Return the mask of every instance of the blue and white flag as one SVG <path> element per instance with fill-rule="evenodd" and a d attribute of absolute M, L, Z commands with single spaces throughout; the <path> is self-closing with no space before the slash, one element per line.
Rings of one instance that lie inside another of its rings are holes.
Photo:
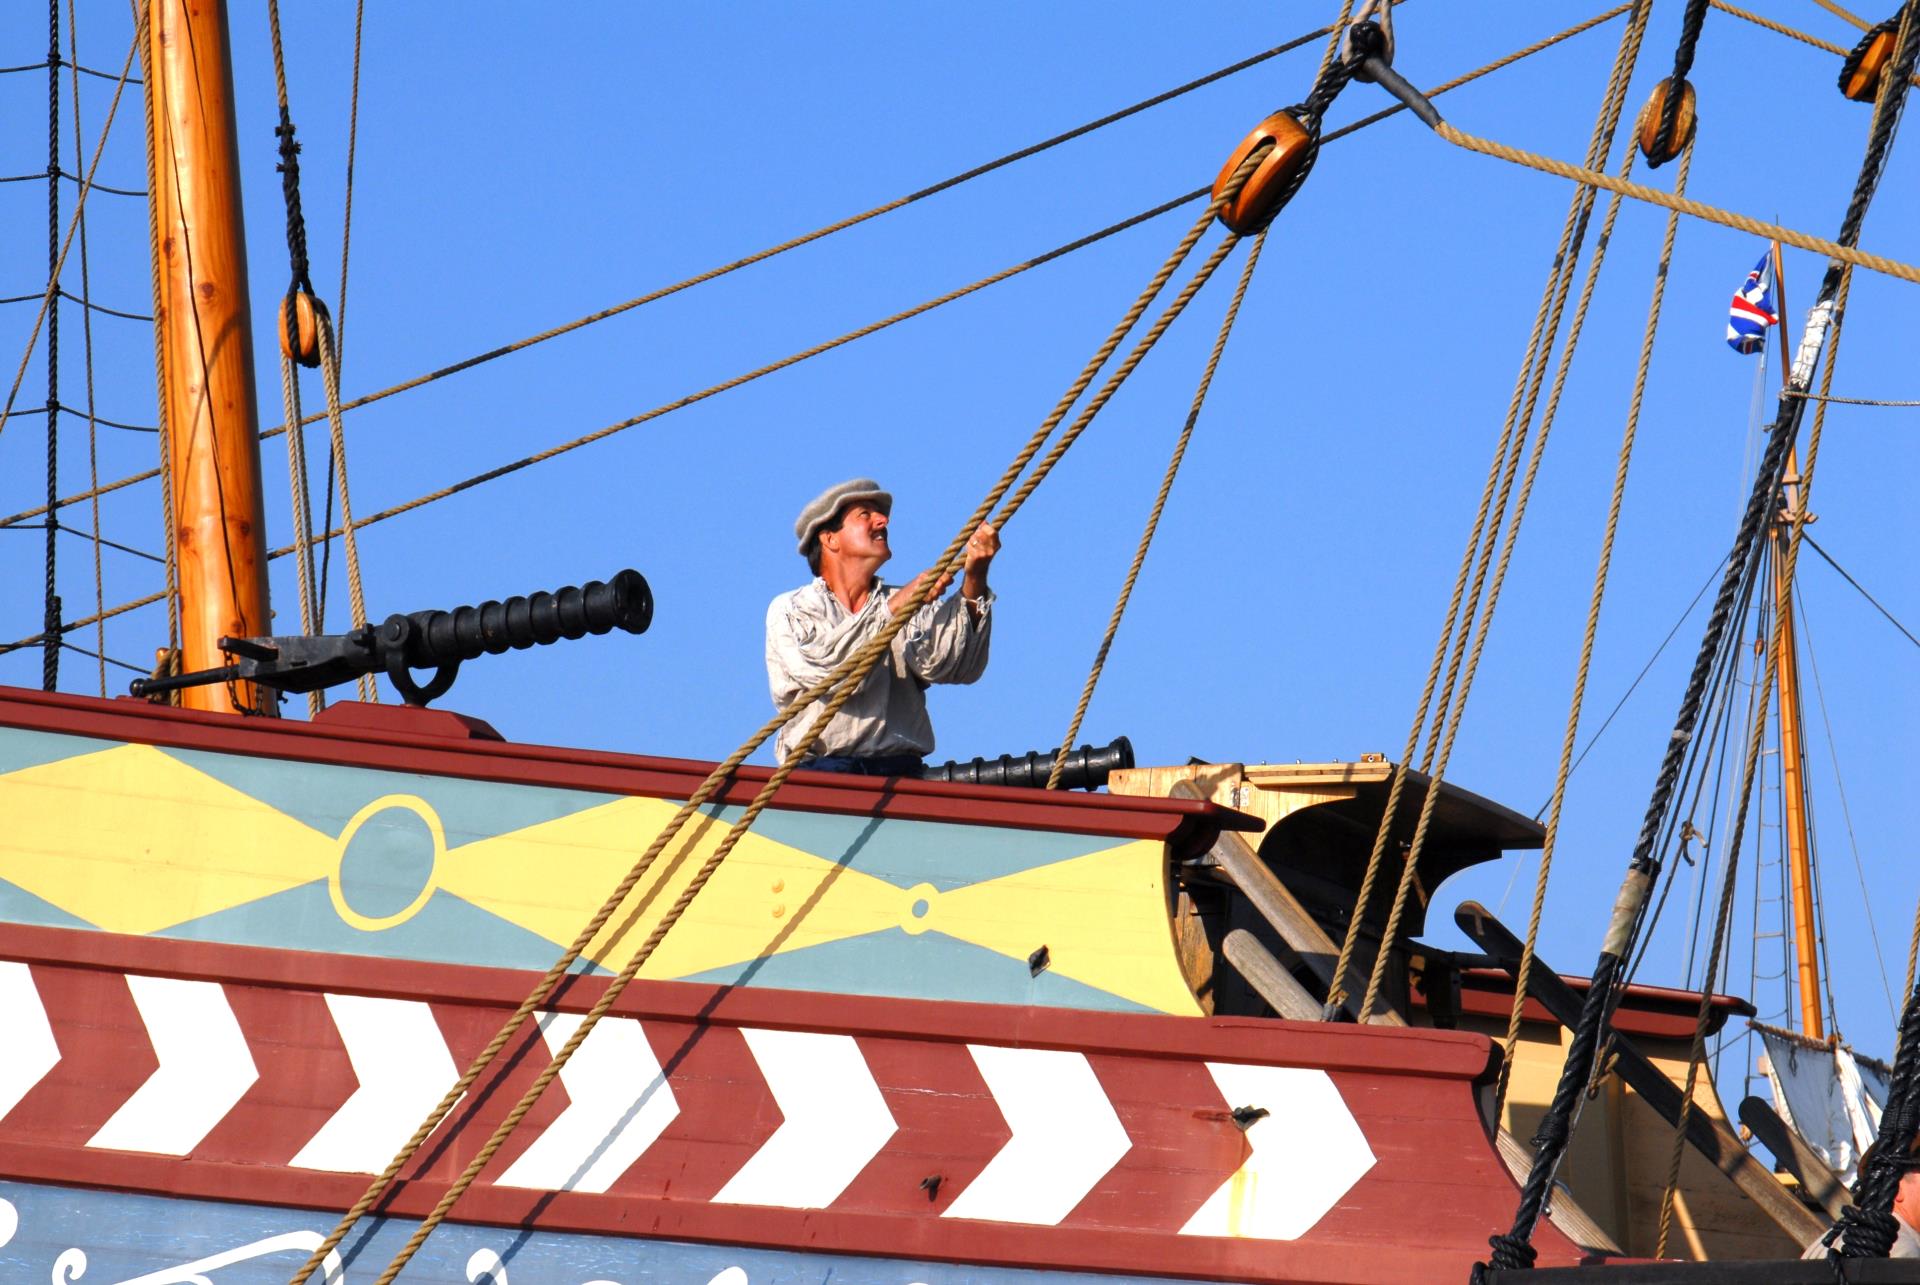
<path fill-rule="evenodd" d="M 1743 354 L 1757 353 L 1764 348 L 1766 329 L 1778 323 L 1779 318 L 1773 295 L 1773 266 L 1771 252 L 1767 252 L 1761 259 L 1732 298 L 1727 333 L 1727 342 L 1734 350 Z"/>

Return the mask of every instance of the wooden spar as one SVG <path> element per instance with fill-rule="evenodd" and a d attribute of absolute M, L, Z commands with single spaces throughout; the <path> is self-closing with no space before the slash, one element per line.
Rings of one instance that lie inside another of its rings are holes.
<path fill-rule="evenodd" d="M 1825 1039 L 1820 987 L 1818 950 L 1813 892 L 1800 699 L 1791 583 L 1788 578 L 1788 557 L 1796 527 L 1810 518 L 1805 514 L 1796 452 L 1791 454 L 1782 480 L 1780 502 L 1772 528 L 1775 607 L 1778 618 L 1775 662 L 1777 719 L 1782 780 L 1783 820 L 1794 927 L 1796 975 L 1801 1007 L 1801 1033 L 1811 1039 Z M 1772 249 L 1781 316 L 1786 312 L 1785 289 L 1778 241 Z M 1783 383 L 1791 373 L 1783 367 Z"/>
<path fill-rule="evenodd" d="M 268 633 L 270 619 L 241 196 L 232 100 L 227 18 L 223 0 L 152 0 L 145 72 L 152 113 L 155 181 L 149 210 L 160 262 L 155 313 L 162 349 L 160 393 L 169 430 L 167 459 L 174 509 L 173 539 L 178 569 L 182 668 L 191 672 L 224 664 L 216 639 Z M 212 684 L 182 690 L 181 702 L 193 708 L 230 712 L 245 708 L 273 714 L 275 704 L 245 684 Z"/>

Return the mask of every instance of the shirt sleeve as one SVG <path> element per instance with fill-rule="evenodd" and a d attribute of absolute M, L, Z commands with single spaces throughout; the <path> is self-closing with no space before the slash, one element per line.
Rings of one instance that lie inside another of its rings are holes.
<path fill-rule="evenodd" d="M 833 625 L 821 615 L 809 610 L 802 596 L 789 593 L 774 599 L 768 610 L 766 625 L 766 660 L 771 695 L 776 706 L 782 708 L 852 655 L 871 632 L 871 608 Z"/>
<path fill-rule="evenodd" d="M 940 602 L 926 604 L 917 612 L 904 633 L 907 639 L 903 654 L 908 668 L 923 683 L 970 684 L 984 673 L 989 657 L 994 597 L 990 592 L 980 606 L 980 619 L 976 622 L 964 599 L 957 594 Z"/>

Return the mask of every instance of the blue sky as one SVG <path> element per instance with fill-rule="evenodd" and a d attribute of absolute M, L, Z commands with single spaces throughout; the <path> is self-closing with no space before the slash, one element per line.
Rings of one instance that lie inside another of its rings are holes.
<path fill-rule="evenodd" d="M 1311 30 L 1335 5 L 835 5 L 369 6 L 345 339 L 350 397 L 604 307 L 891 198 Z M 1568 198 L 1564 182 L 1453 149 L 1403 115 L 1328 146 L 1302 195 L 1276 224 L 1083 736 L 1129 735 L 1146 762 L 1321 760 L 1400 752 Z M 942 546 L 1194 215 L 1190 207 L 870 339 L 363 534 L 369 609 L 377 617 L 641 569 L 659 601 L 652 632 L 470 664 L 449 702 L 524 740 L 717 759 L 767 715 L 760 628 L 767 600 L 805 577 L 789 535 L 799 505 L 833 480 L 870 473 L 894 489 L 899 579 Z M 639 412 L 934 296 L 1206 183 L 1247 128 L 1309 87 L 1319 42 L 1118 125 L 778 260 L 349 416 L 355 508 L 366 513 Z M 934 695 L 941 757 L 1052 746 L 1066 723 L 1227 297 L 1237 255 L 1006 532 L 993 663 L 980 685 Z M 1530 814 L 1548 795 L 1664 212 L 1623 210 L 1448 777 Z M 1763 247 L 1744 233 L 1688 222 L 1681 228 L 1590 691 L 1590 726 L 1623 695 L 1725 552 L 1754 451 L 1755 364 L 1722 344 L 1728 295 Z M 1914 901 L 1912 761 L 1920 688 L 1916 649 L 1810 552 L 1802 583 L 1824 707 L 1808 678 L 1811 768 L 1841 1028 L 1864 1049 L 1885 1053 L 1891 1025 L 1866 906 L 1896 989 Z M 1830 236 L 1858 166 L 1869 112 L 1834 92 L 1837 59 L 1714 11 L 1701 41 L 1697 198 Z M 1542 949 L 1564 971 L 1590 967 L 1702 624 L 1693 615 L 1573 778 Z M 1920 531 L 1907 491 L 1920 459 L 1916 411 L 1835 407 L 1814 482 L 1815 538 L 1911 628 L 1920 618 L 1910 551 Z M 336 311 L 352 15 L 346 3 L 284 5 L 315 277 Z M 1617 20 L 1439 101 L 1461 127 L 1572 160 L 1582 154 L 1622 26 Z M 241 4 L 233 22 L 263 424 L 280 420 L 267 321 L 286 274 L 264 14 Z M 1448 80 L 1603 7 L 1409 2 L 1400 10 L 1398 67 L 1418 84 Z M 1911 286 L 1859 275 L 1835 392 L 1869 398 L 1915 398 Z M 99 193 L 88 204 L 92 292 L 111 307 L 147 311 L 144 204 Z M 93 325 L 99 413 L 138 424 L 153 417 L 151 342 L 145 327 L 104 317 Z M 44 285 L 44 183 L 0 185 L 5 297 Z M 45 78 L 0 75 L 0 172 L 45 168 Z M 1920 194 L 1908 138 L 1865 230 L 1868 249 L 1920 262 Z M 0 534 L 0 618 L 10 639 L 39 627 L 41 536 Z M 1523 924 L 1531 871 L 1504 860 L 1440 889 L 1431 938 L 1461 946 L 1445 911 L 1472 895 Z M 44 427 L 26 417 L 0 431 L 0 514 L 37 504 L 44 488 Z M 108 537 L 154 551 L 161 527 L 151 483 L 102 503 Z M 82 6 L 81 60 L 117 73 L 130 32 L 122 6 Z M 143 187 L 138 100 L 130 89 L 99 172 L 102 183 Z M 1688 949 L 1685 869 L 1642 978 L 1677 983 Z M 1681 5 L 1657 4 L 1628 111 L 1669 64 Z M 103 594 L 113 604 L 159 587 L 156 564 L 108 549 Z M 15 8 L 0 19 L 0 65 L 42 57 L 45 19 Z M 165 629 L 154 608 L 112 622 L 107 652 L 143 663 Z M 1758 10 L 1838 44 L 1852 30 L 1804 0 L 1755 0 Z M 63 536 L 60 584 L 72 617 L 94 596 L 87 542 Z M 102 478 L 148 467 L 151 437 L 102 430 Z M 77 405 L 84 382 L 79 309 L 62 326 L 62 400 Z M 275 544 L 289 539 L 283 446 L 262 455 Z M 1794 332 L 1822 264 L 1790 249 L 1786 266 Z M 85 487 L 85 427 L 65 418 L 61 492 Z M 11 376 L 33 308 L 0 307 L 0 351 Z M 1747 992 L 1753 898 L 1746 886 L 1728 986 Z M 1386 105 L 1378 89 L 1356 84 L 1329 113 L 1332 127 Z M 38 685 L 38 652 L 0 656 L 0 682 Z M 112 87 L 89 79 L 81 103 L 89 150 Z M 273 572 L 282 630 L 298 628 L 290 564 Z M 62 688 L 95 691 L 93 663 L 69 653 Z M 43 402 L 43 354 L 35 353 L 18 404 Z M 331 622 L 346 617 L 337 557 Z"/>

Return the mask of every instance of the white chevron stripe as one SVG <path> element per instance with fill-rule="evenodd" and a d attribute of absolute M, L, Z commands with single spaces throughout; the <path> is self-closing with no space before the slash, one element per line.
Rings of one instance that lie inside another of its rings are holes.
<path fill-rule="evenodd" d="M 416 1001 L 327 994 L 326 998 L 360 1087 L 289 1162 L 295 1167 L 343 1172 L 373 1173 L 381 1171 L 458 1076 L 449 1052 L 428 1004 Z"/>
<path fill-rule="evenodd" d="M 1238 1171 L 1207 1200 L 1182 1229 L 1182 1234 L 1290 1240 L 1307 1233 L 1376 1162 L 1365 1137 L 1328 1074 L 1312 1069 L 1209 1063 L 1207 1067 L 1231 1107 L 1260 1107 L 1269 1112 L 1245 1130 L 1251 1152 Z"/>
<path fill-rule="evenodd" d="M 154 1072 L 89 1140 L 89 1147 L 182 1156 L 190 1153 L 260 1077 L 245 1038 L 219 983 L 127 974 L 126 980 L 159 1062 Z"/>
<path fill-rule="evenodd" d="M 1058 1224 L 1133 1146 L 1085 1056 L 1074 1052 L 968 1045 L 976 1064 L 1012 1132 L 1010 1139 L 946 1210 L 943 1216 L 1046 1225 Z"/>
<path fill-rule="evenodd" d="M 654 1143 L 680 1111 L 638 1020 L 606 1017 L 594 1027 L 559 1076 L 572 1102 L 496 1182 L 500 1186 L 603 1192 Z M 556 1055 L 584 1019 L 575 1014 L 541 1013 L 537 1019 L 548 1049 Z"/>
<path fill-rule="evenodd" d="M 0 962 L 0 1030 L 5 1032 L 5 1040 L 0 1042 L 0 1120 L 60 1061 L 60 1053 L 28 965 L 17 962 Z"/>
<path fill-rule="evenodd" d="M 783 1123 L 713 1198 L 716 1202 L 821 1209 L 834 1202 L 898 1128 L 852 1036 L 742 1028 L 742 1033 L 784 1116 Z"/>

